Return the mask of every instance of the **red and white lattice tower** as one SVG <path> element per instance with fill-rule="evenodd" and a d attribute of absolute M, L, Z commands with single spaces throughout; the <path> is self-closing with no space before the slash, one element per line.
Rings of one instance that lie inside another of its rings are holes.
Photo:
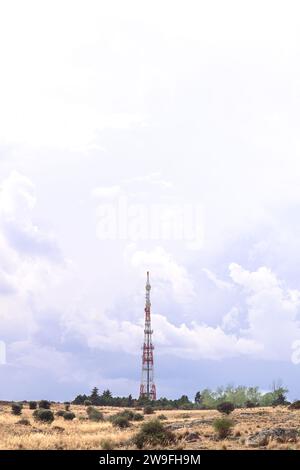
<path fill-rule="evenodd" d="M 146 294 L 145 315 L 144 342 L 142 349 L 143 350 L 142 359 L 142 375 L 140 389 L 140 398 L 146 398 L 152 400 L 156 400 L 156 387 L 154 383 L 154 358 L 153 353 L 154 347 L 152 343 L 152 335 L 153 331 L 151 329 L 151 310 L 150 293 L 151 287 L 149 279 L 149 272 L 147 272 Z"/>

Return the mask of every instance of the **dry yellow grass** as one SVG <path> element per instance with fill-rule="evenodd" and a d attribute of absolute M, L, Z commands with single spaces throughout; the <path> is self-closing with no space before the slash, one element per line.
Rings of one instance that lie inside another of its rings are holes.
<path fill-rule="evenodd" d="M 80 416 L 86 416 L 86 410 L 84 406 L 71 406 L 77 417 L 74 421 L 66 421 L 61 417 L 56 417 L 53 423 L 49 425 L 36 422 L 32 416 L 32 411 L 28 409 L 28 405 L 24 405 L 22 417 L 13 416 L 9 405 L 1 405 L 0 410 L 0 449 L 107 449 L 114 448 L 129 449 L 134 448 L 130 441 L 141 425 L 141 422 L 133 422 L 129 428 L 122 430 L 116 428 L 108 421 L 98 423 L 79 419 Z M 284 407 L 275 409 L 269 408 L 243 409 L 234 411 L 231 415 L 235 425 L 231 436 L 224 440 L 217 440 L 212 424 L 214 419 L 221 416 L 217 411 L 157 411 L 156 415 L 163 413 L 168 419 L 163 424 L 176 424 L 182 426 L 175 432 L 178 438 L 177 444 L 172 447 L 183 449 L 246 449 L 245 442 L 247 436 L 263 429 L 278 427 L 293 427 L 300 428 L 300 411 L 291 411 Z M 281 444 L 270 442 L 267 449 L 300 449 L 300 439 L 299 443 Z M 200 438 L 195 442 L 186 442 L 186 435 L 190 432 L 199 432 Z M 118 412 L 118 409 L 109 407 L 100 407 L 106 417 Z M 21 425 L 16 423 L 21 417 L 30 420 L 30 426 Z M 53 405 L 52 410 L 64 409 L 62 405 Z M 153 419 L 153 415 L 145 416 L 145 420 Z"/>

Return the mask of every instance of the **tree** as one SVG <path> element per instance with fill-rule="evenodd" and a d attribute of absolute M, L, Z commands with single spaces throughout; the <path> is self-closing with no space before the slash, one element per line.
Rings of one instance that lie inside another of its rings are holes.
<path fill-rule="evenodd" d="M 277 381 L 274 380 L 272 384 L 272 394 L 273 398 L 271 403 L 273 406 L 284 405 L 286 402 L 286 394 L 288 393 L 288 389 L 283 386 L 283 383 L 281 379 L 277 379 Z"/>
<path fill-rule="evenodd" d="M 200 405 L 202 400 L 201 392 L 199 391 L 198 391 L 195 396 L 195 399 L 194 400 L 196 404 Z"/>
<path fill-rule="evenodd" d="M 177 400 L 175 400 L 176 406 L 175 404 L 176 408 L 186 409 L 189 409 L 193 407 L 193 405 L 190 401 L 187 395 L 183 395 Z"/>
<path fill-rule="evenodd" d="M 100 400 L 99 391 L 97 387 L 94 387 L 91 393 L 90 398 L 91 401 L 93 405 L 99 405 Z"/>
<path fill-rule="evenodd" d="M 127 405 L 128 407 L 132 407 L 133 405 L 133 398 L 131 394 L 128 396 Z"/>
<path fill-rule="evenodd" d="M 72 403 L 76 405 L 83 405 L 88 398 L 87 395 L 83 394 L 85 395 L 80 395 L 76 396 L 76 397 L 73 401 Z"/>
<path fill-rule="evenodd" d="M 210 389 L 205 389 L 201 392 L 202 400 L 202 404 L 203 408 L 208 409 L 214 409 L 216 406 L 216 400 L 213 393 Z"/>
<path fill-rule="evenodd" d="M 100 404 L 105 405 L 107 406 L 112 405 L 113 400 L 111 391 L 107 389 L 108 390 L 104 390 L 100 398 Z"/>

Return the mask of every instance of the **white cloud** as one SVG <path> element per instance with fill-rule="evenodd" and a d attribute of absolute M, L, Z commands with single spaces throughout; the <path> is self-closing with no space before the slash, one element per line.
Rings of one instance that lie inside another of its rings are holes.
<path fill-rule="evenodd" d="M 127 180 L 125 180 L 125 183 L 130 185 L 133 183 L 138 183 L 143 185 L 147 184 L 152 185 L 156 185 L 162 188 L 167 189 L 171 188 L 173 187 L 173 183 L 167 179 L 163 178 L 160 172 L 155 172 L 147 175 L 139 176 L 134 177 Z"/>
<path fill-rule="evenodd" d="M 43 232 L 32 220 L 32 214 L 36 204 L 35 188 L 31 181 L 23 175 L 14 170 L 2 183 L 0 187 L 0 227 L 3 236 L 8 244 L 18 252 L 32 256 L 39 255 L 43 255 L 56 260 L 60 260 L 60 253 L 53 235 Z"/>
<path fill-rule="evenodd" d="M 239 319 L 240 313 L 238 308 L 237 307 L 233 307 L 230 311 L 225 314 L 222 319 L 222 329 L 225 331 L 230 331 L 235 330 L 238 326 L 239 328 Z"/>
<path fill-rule="evenodd" d="M 232 284 L 226 281 L 219 279 L 213 272 L 206 268 L 203 268 L 202 271 L 207 275 L 208 279 L 212 281 L 219 289 L 230 289 L 234 286 Z"/>
<path fill-rule="evenodd" d="M 16 171 L 12 171 L 9 177 L 2 182 L 0 188 L 0 212 L 1 218 L 4 217 L 8 219 L 17 219 L 23 222 L 35 206 L 36 204 L 36 197 L 34 187 L 30 179 Z"/>
<path fill-rule="evenodd" d="M 187 303 L 188 304 L 195 300 L 194 282 L 189 276 L 185 267 L 177 263 L 173 256 L 162 247 L 158 246 L 152 250 L 147 251 L 143 250 L 137 250 L 132 254 L 131 261 L 132 266 L 137 269 L 140 273 L 144 273 L 149 270 L 153 276 L 158 282 L 162 281 L 171 285 L 175 300 L 181 304 Z"/>
<path fill-rule="evenodd" d="M 231 276 L 235 283 L 239 285 L 243 288 L 247 307 L 247 321 L 249 326 L 246 333 L 253 339 L 263 345 L 264 350 L 261 357 L 280 360 L 288 360 L 291 356 L 293 344 L 300 338 L 299 307 L 300 307 L 299 296 L 299 290 L 296 296 L 294 291 L 287 288 L 282 281 L 278 279 L 274 273 L 269 268 L 261 267 L 256 271 L 251 272 L 246 270 L 237 264 L 231 264 L 229 268 Z"/>
<path fill-rule="evenodd" d="M 121 193 L 121 187 L 117 185 L 112 185 L 114 186 L 109 186 L 97 187 L 92 190 L 92 196 L 96 198 L 107 199 L 112 199 L 120 195 Z"/>
<path fill-rule="evenodd" d="M 241 337 L 231 334 L 227 334 L 219 327 L 214 328 L 207 325 L 200 325 L 195 322 L 189 327 L 184 324 L 176 326 L 171 323 L 164 317 L 160 315 L 155 315 L 153 322 L 155 328 L 159 350 L 164 353 L 195 360 L 200 359 L 221 359 L 243 355 L 257 355 L 262 349 L 261 345 L 254 340 L 245 337 Z"/>
<path fill-rule="evenodd" d="M 254 291 L 274 289 L 279 289 L 281 283 L 276 276 L 269 268 L 265 267 L 260 267 L 256 272 L 250 272 L 246 270 L 241 266 L 235 263 L 231 263 L 229 266 L 229 270 L 230 276 L 235 283 L 240 285 L 244 287 L 249 291 Z"/>
<path fill-rule="evenodd" d="M 212 359 L 216 360 L 243 355 L 257 355 L 263 347 L 254 340 L 232 334 L 227 334 L 219 327 L 214 328 L 207 325 L 200 325 L 194 322 L 189 326 L 183 323 L 177 326 L 171 322 L 163 315 L 153 314 L 152 319 L 154 331 L 153 340 L 156 347 L 156 355 L 170 355 L 193 360 L 206 359 Z M 79 335 L 90 348 L 139 355 L 143 337 L 143 330 L 142 317 L 139 324 L 110 318 L 108 314 L 85 313 L 82 317 L 80 313 L 69 315 L 67 327 L 71 333 Z"/>
<path fill-rule="evenodd" d="M 41 229 L 33 220 L 34 209 L 36 204 L 36 198 L 34 185 L 28 178 L 17 172 L 13 171 L 1 184 L 0 199 L 0 310 L 1 332 L 2 338 L 9 342 L 22 340 L 29 337 L 37 330 L 39 319 L 35 317 L 36 303 L 39 309 L 45 308 L 46 300 L 52 287 L 60 281 L 64 271 L 64 264 L 56 241 L 54 237 Z"/>

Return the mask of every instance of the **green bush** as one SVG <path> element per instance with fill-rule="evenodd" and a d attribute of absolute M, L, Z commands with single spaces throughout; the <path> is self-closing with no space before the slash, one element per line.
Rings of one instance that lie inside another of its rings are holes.
<path fill-rule="evenodd" d="M 101 445 L 101 449 L 104 450 L 113 450 L 116 445 L 111 439 L 103 439 L 100 444 Z"/>
<path fill-rule="evenodd" d="M 156 417 L 160 420 L 167 420 L 167 417 L 163 414 L 161 414 Z"/>
<path fill-rule="evenodd" d="M 151 405 L 147 405 L 145 406 L 143 411 L 145 415 L 147 415 L 154 414 L 154 410 L 152 406 Z"/>
<path fill-rule="evenodd" d="M 50 409 L 51 405 L 51 403 L 47 400 L 43 400 L 39 401 L 39 408 L 42 409 Z"/>
<path fill-rule="evenodd" d="M 35 401 L 30 401 L 29 404 L 29 409 L 32 410 L 33 410 L 37 409 L 37 402 Z"/>
<path fill-rule="evenodd" d="M 25 418 L 22 418 L 16 422 L 16 424 L 25 425 L 30 425 L 30 421 L 29 420 Z"/>
<path fill-rule="evenodd" d="M 248 400 L 247 400 L 245 404 L 246 408 L 253 408 L 257 406 L 257 404 L 252 401 Z"/>
<path fill-rule="evenodd" d="M 54 415 L 52 411 L 48 409 L 38 408 L 40 409 L 36 409 L 33 413 L 35 420 L 42 422 L 48 423 L 52 423 L 54 419 Z"/>
<path fill-rule="evenodd" d="M 222 439 L 226 438 L 231 432 L 231 430 L 234 424 L 233 423 L 231 419 L 223 417 L 225 418 L 220 418 L 215 420 L 213 423 L 214 430 L 217 432 L 219 438 Z"/>
<path fill-rule="evenodd" d="M 142 449 L 146 445 L 157 446 L 161 446 L 165 447 L 172 443 L 176 440 L 174 433 L 164 427 L 160 420 L 156 419 L 143 423 L 141 427 L 139 432 L 134 436 L 133 441 L 137 448 Z"/>
<path fill-rule="evenodd" d="M 140 421 L 144 420 L 144 416 L 140 413 L 134 413 L 134 415 L 132 419 L 132 421 Z"/>
<path fill-rule="evenodd" d="M 111 420 L 112 424 L 116 427 L 123 428 L 128 428 L 130 425 L 129 419 L 125 416 L 119 415 L 115 415 Z"/>
<path fill-rule="evenodd" d="M 234 410 L 234 406 L 233 403 L 229 402 L 222 402 L 217 406 L 217 410 L 222 413 L 229 414 Z"/>
<path fill-rule="evenodd" d="M 57 415 L 55 416 L 62 417 L 63 417 L 66 412 L 65 410 L 58 410 L 55 414 Z"/>
<path fill-rule="evenodd" d="M 300 409 L 300 400 L 298 400 L 289 405 L 289 409 L 293 410 L 297 410 Z"/>
<path fill-rule="evenodd" d="M 74 413 L 70 411 L 65 411 L 63 416 L 65 420 L 72 420 L 76 417 L 75 413 Z"/>
<path fill-rule="evenodd" d="M 131 410 L 126 409 L 121 412 L 117 413 L 117 414 L 112 416 L 110 419 L 111 421 L 116 417 L 120 417 L 118 416 L 124 417 L 130 421 L 142 421 L 144 418 L 142 414 L 135 412 L 134 412 Z"/>
<path fill-rule="evenodd" d="M 79 415 L 78 418 L 79 421 L 87 421 L 88 419 L 88 417 L 81 415 Z"/>
<path fill-rule="evenodd" d="M 87 409 L 87 412 L 89 420 L 96 422 L 103 421 L 104 419 L 103 413 L 102 413 L 95 408 L 91 406 L 90 405 Z"/>
<path fill-rule="evenodd" d="M 87 406 L 91 406 L 92 404 L 93 403 L 89 400 L 84 400 L 84 405 Z"/>
<path fill-rule="evenodd" d="M 12 403 L 11 408 L 11 413 L 14 415 L 20 415 L 22 414 L 22 410 L 23 406 L 21 403 Z"/>

